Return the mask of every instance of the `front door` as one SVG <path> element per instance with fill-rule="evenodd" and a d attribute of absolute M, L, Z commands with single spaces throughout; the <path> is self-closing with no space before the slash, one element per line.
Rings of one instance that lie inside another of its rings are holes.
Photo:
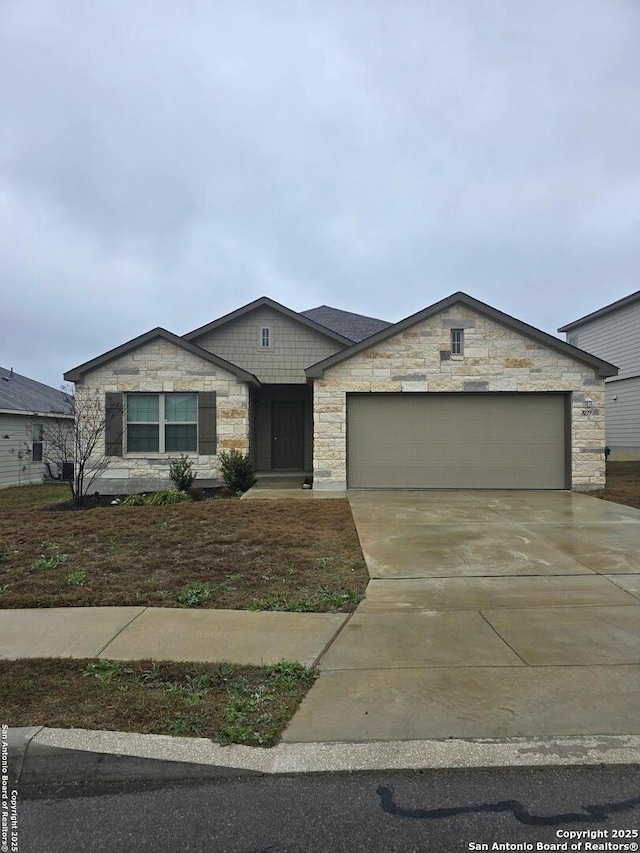
<path fill-rule="evenodd" d="M 272 407 L 272 469 L 297 469 L 302 470 L 304 466 L 304 401 L 297 402 L 273 402 Z"/>

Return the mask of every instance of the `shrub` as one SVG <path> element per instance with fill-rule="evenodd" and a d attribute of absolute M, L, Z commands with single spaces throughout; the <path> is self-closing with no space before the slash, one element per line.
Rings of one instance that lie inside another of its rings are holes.
<path fill-rule="evenodd" d="M 180 490 L 173 488 L 147 494 L 132 494 L 122 501 L 121 505 L 125 507 L 140 506 L 159 506 L 176 504 L 187 500 L 187 494 Z"/>
<path fill-rule="evenodd" d="M 193 470 L 193 462 L 189 460 L 185 454 L 182 454 L 180 458 L 172 462 L 169 469 L 169 475 L 178 490 L 186 492 L 190 489 L 193 483 L 196 478 L 196 474 Z"/>
<path fill-rule="evenodd" d="M 121 505 L 126 507 L 137 506 L 141 506 L 146 504 L 146 500 L 144 495 L 140 494 L 132 494 L 127 497 L 123 500 Z"/>
<path fill-rule="evenodd" d="M 145 502 L 146 503 L 151 506 L 161 506 L 175 504 L 185 501 L 187 497 L 186 493 L 174 488 L 155 492 L 146 497 Z"/>
<path fill-rule="evenodd" d="M 221 473 L 226 486 L 234 492 L 246 492 L 256 481 L 254 474 L 254 465 L 251 459 L 247 456 L 245 456 L 235 449 L 227 451 L 222 451 L 219 455 L 221 466 Z"/>

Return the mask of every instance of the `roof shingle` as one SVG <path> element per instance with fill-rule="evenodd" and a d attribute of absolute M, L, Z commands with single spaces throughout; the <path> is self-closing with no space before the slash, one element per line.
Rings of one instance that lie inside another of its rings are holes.
<path fill-rule="evenodd" d="M 0 367 L 0 410 L 7 411 L 32 412 L 70 415 L 70 409 L 69 398 L 64 392 L 43 384 L 10 370 Z"/>
<path fill-rule="evenodd" d="M 392 325 L 386 321 L 334 308 L 330 306 L 323 305 L 315 308 L 300 312 L 300 314 L 329 329 L 353 341 L 358 342 Z"/>

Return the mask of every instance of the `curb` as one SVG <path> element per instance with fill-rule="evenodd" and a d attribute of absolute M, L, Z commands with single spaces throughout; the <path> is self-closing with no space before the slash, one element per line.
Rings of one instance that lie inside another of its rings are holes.
<path fill-rule="evenodd" d="M 98 782 L 228 778 L 281 774 L 476 768 L 493 767 L 569 766 L 640 764 L 640 735 L 602 735 L 573 737 L 406 741 L 355 743 L 282 743 L 270 749 L 236 745 L 222 746 L 205 739 L 86 730 L 32 727 L 8 729 L 8 749 L 10 784 L 37 784 L 60 782 Z"/>

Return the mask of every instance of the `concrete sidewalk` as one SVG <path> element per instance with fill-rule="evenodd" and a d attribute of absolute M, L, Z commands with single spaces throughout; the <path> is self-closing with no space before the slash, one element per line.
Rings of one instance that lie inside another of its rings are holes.
<path fill-rule="evenodd" d="M 318 663 L 322 672 L 284 734 L 285 742 L 352 741 L 459 738 L 537 737 L 640 734 L 640 511 L 571 492 L 349 492 L 348 496 L 371 579 L 365 600 Z"/>
<path fill-rule="evenodd" d="M 227 610 L 196 610 L 144 607 L 88 607 L 14 610 L 0 610 L 0 659 L 48 657 L 97 658 L 121 660 L 153 659 L 160 660 L 210 662 L 227 661 L 239 664 L 271 664 L 286 660 L 312 666 L 348 618 L 349 614 L 258 612 Z"/>

